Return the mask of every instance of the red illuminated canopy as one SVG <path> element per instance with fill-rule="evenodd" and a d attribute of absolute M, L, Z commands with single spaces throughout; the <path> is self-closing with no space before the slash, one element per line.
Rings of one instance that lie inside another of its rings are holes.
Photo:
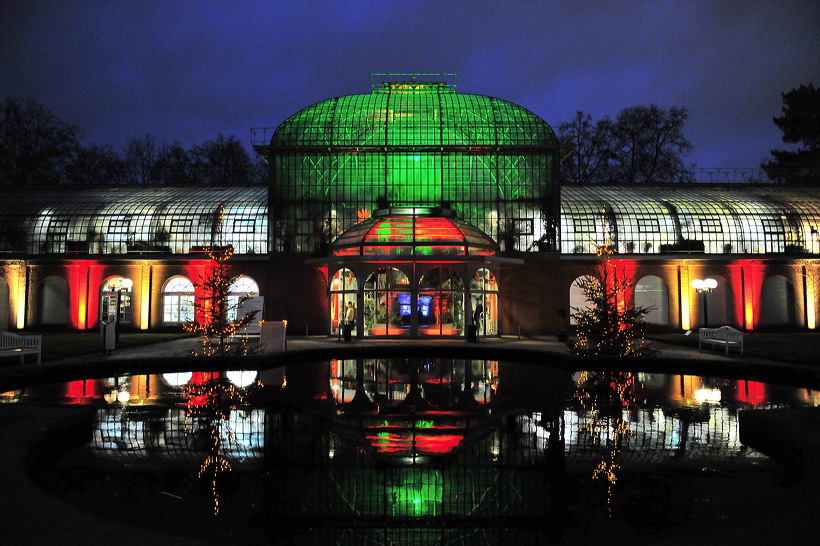
<path fill-rule="evenodd" d="M 331 256 L 494 256 L 498 250 L 498 245 L 487 235 L 476 227 L 458 220 L 448 211 L 437 208 L 413 207 L 396 207 L 377 211 L 373 217 L 357 224 L 350 228 L 330 245 Z"/>

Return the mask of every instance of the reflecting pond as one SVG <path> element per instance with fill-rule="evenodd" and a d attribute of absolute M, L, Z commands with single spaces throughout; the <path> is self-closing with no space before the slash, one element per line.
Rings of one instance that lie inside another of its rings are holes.
<path fill-rule="evenodd" d="M 641 541 L 701 534 L 729 522 L 753 521 L 765 498 L 783 491 L 793 480 L 787 469 L 741 442 L 740 415 L 749 410 L 816 406 L 817 391 L 744 380 L 632 372 L 572 372 L 529 364 L 490 361 L 430 359 L 362 359 L 324 362 L 257 371 L 196 372 L 125 376 L 71 382 L 3 394 L 6 402 L 47 401 L 88 406 L 87 425 L 71 450 L 33 476 L 36 482 L 59 498 L 102 515 L 176 534 L 242 544 L 580 544 L 617 537 Z"/>

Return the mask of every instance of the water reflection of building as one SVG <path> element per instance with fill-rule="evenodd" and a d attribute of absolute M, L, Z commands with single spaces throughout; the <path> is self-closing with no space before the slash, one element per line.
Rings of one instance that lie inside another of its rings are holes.
<path fill-rule="evenodd" d="M 233 433 L 222 438 L 225 455 L 237 473 L 262 472 L 266 478 L 264 507 L 259 515 L 272 537 L 306 537 L 309 528 L 329 539 L 341 533 L 365 539 L 389 539 L 402 543 L 443 537 L 454 540 L 469 536 L 492 542 L 500 536 L 545 537 L 563 526 L 582 525 L 583 513 L 577 495 L 591 487 L 590 473 L 611 441 L 614 432 L 603 427 L 595 437 L 583 430 L 591 412 L 578 406 L 572 396 L 577 381 L 568 373 L 543 367 L 486 361 L 425 359 L 403 360 L 368 359 L 329 362 L 287 368 L 287 381 L 256 388 L 248 414 L 231 413 L 228 424 Z M 646 395 L 646 404 L 611 413 L 629 426 L 619 454 L 620 475 L 731 470 L 767 469 L 765 458 L 739 442 L 737 409 L 751 406 L 743 382 L 665 375 L 637 375 Z M 106 404 L 98 409 L 91 450 L 97 457 L 127 461 L 133 465 L 199 465 L 207 449 L 188 434 L 182 381 L 193 381 L 197 374 L 113 378 L 88 384 L 86 402 Z M 694 392 L 710 383 L 722 393 L 720 402 L 697 403 Z M 800 399 L 800 391 L 769 389 L 769 404 Z M 543 515 L 544 522 L 534 524 L 533 515 Z M 71 386 L 66 392 L 76 396 L 78 389 Z M 560 524 L 550 515 L 562 513 Z"/>

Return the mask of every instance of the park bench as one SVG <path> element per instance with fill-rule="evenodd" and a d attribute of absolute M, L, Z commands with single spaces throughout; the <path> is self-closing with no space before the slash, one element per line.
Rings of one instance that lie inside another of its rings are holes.
<path fill-rule="evenodd" d="M 717 328 L 699 328 L 699 353 L 702 349 L 703 344 L 710 344 L 713 350 L 715 346 L 725 347 L 725 354 L 728 355 L 730 347 L 738 347 L 741 356 L 743 353 L 743 332 L 735 329 L 729 326 L 725 326 Z"/>
<path fill-rule="evenodd" d="M 0 332 L 0 357 L 19 357 L 22 365 L 26 354 L 37 354 L 37 363 L 41 364 L 41 353 L 42 335 L 36 334 L 30 334 L 24 335 L 7 332 Z"/>

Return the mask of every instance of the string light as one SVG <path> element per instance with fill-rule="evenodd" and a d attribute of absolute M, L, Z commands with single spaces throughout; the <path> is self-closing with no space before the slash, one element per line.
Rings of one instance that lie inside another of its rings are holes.
<path fill-rule="evenodd" d="M 611 258 L 615 250 L 610 240 L 597 247 L 596 254 L 600 259 L 597 268 L 598 276 L 588 275 L 576 281 L 576 285 L 581 291 L 589 305 L 584 308 L 572 308 L 574 312 L 572 316 L 576 323 L 576 340 L 572 349 L 578 354 L 593 356 L 634 356 L 647 354 L 649 350 L 645 343 L 642 327 L 645 315 L 651 308 L 627 306 L 626 298 L 632 281 L 628 279 L 623 271 L 618 271 Z"/>

